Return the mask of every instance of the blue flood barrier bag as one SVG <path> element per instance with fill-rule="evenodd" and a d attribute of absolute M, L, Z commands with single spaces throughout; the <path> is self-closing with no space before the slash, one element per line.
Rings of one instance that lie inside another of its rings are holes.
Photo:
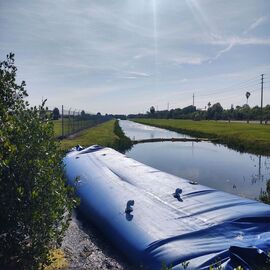
<path fill-rule="evenodd" d="M 270 249 L 270 206 L 259 202 L 242 198 L 213 189 L 166 173 L 145 165 L 125 156 L 110 148 L 102 148 L 98 146 L 92 146 L 79 151 L 75 150 L 68 153 L 64 160 L 67 178 L 70 185 L 74 186 L 77 194 L 81 200 L 80 208 L 87 218 L 97 225 L 110 240 L 131 260 L 138 265 L 142 265 L 146 269 L 160 270 L 163 263 L 175 269 L 181 269 L 184 262 L 189 262 L 188 269 L 207 269 L 211 266 L 222 266 L 225 270 L 230 270 L 240 265 L 246 269 L 270 269 L 268 253 Z M 134 200 L 134 204 L 130 201 Z"/>

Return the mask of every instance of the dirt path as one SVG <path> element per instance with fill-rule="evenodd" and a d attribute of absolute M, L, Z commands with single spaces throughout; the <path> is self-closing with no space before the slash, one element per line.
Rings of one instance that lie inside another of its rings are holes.
<path fill-rule="evenodd" d="M 105 270 L 109 269 L 112 270 L 116 269 L 121 270 L 135 270 L 134 266 L 130 265 L 123 256 L 119 255 L 111 244 L 106 241 L 99 231 L 93 226 L 83 221 L 82 217 L 76 212 L 75 212 L 69 227 L 63 240 L 62 247 L 66 255 L 69 262 L 69 267 L 65 270 Z"/>

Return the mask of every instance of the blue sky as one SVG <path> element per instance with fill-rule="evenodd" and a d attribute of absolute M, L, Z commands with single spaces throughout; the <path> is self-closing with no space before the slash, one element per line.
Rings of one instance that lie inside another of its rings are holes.
<path fill-rule="evenodd" d="M 265 73 L 265 103 L 270 103 L 270 0 L 109 0 L 48 0 L 44 1 L 0 0 L 0 55 L 2 60 L 9 51 L 15 52 L 18 69 L 18 80 L 26 80 L 30 104 L 35 105 L 40 104 L 42 97 L 47 98 L 49 107 L 65 105 L 66 108 L 83 109 L 90 112 L 115 113 L 132 113 L 145 112 L 153 105 L 159 109 L 182 107 L 192 104 L 192 94 L 195 93 L 195 105 L 201 109 L 209 102 L 220 102 L 225 108 L 233 105 L 242 105 L 246 102 L 245 91 L 252 92 L 248 103 L 253 106 L 260 104 L 260 74 Z"/>

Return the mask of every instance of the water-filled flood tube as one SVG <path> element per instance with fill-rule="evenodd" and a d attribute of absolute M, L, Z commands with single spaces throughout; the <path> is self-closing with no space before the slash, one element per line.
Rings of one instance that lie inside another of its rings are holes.
<path fill-rule="evenodd" d="M 245 269 L 270 269 L 268 253 L 270 249 L 270 206 L 262 203 L 225 193 L 166 173 L 145 165 L 125 156 L 110 148 L 102 148 L 98 146 L 92 146 L 85 149 L 74 150 L 67 154 L 64 160 L 67 178 L 70 185 L 74 186 L 81 201 L 80 208 L 84 215 L 100 228 L 116 247 L 126 255 L 130 260 L 146 269 L 160 270 L 163 263 L 175 269 L 183 269 L 184 263 L 189 262 L 187 269 L 208 269 L 211 265 L 222 266 L 226 269 L 233 269 L 240 265 Z"/>

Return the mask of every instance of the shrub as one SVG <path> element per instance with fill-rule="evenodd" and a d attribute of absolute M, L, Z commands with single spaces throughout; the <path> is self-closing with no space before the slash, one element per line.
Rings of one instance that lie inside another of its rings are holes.
<path fill-rule="evenodd" d="M 127 137 L 125 135 L 123 131 L 119 125 L 119 121 L 117 119 L 115 122 L 114 128 L 114 132 L 117 137 L 118 137 L 112 146 L 115 149 L 121 152 L 125 152 L 125 151 L 130 149 L 132 146 L 132 141 Z"/>
<path fill-rule="evenodd" d="M 53 138 L 53 127 L 45 112 L 44 103 L 38 107 L 30 107 L 25 98 L 27 94 L 24 80 L 19 86 L 16 82 L 16 68 L 14 64 L 14 54 L 10 53 L 6 60 L 0 63 L 0 210 L 0 261 L 1 269 L 39 269 L 49 262 L 49 250 L 60 243 L 61 238 L 66 227 L 70 211 L 74 204 L 74 200 L 69 198 L 73 193 L 65 184 L 65 180 L 63 175 L 62 154 Z"/>

